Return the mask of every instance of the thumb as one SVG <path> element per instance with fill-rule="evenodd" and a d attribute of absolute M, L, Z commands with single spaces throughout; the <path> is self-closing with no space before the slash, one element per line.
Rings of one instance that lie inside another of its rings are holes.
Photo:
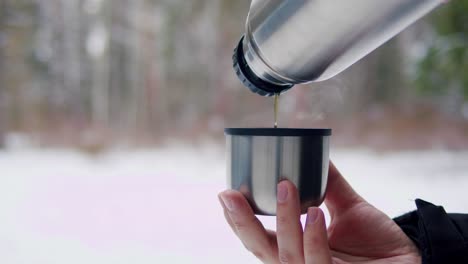
<path fill-rule="evenodd" d="M 308 210 L 306 223 L 304 233 L 304 244 L 305 264 L 314 264 L 318 263 L 323 264 L 331 264 L 332 260 L 328 242 L 328 238 L 326 228 L 325 221 L 323 213 L 318 207 L 312 207 Z"/>
<path fill-rule="evenodd" d="M 333 219 L 333 217 L 336 212 L 343 211 L 355 205 L 356 204 L 364 201 L 364 199 L 360 196 L 354 190 L 344 178 L 331 161 L 330 163 L 328 177 L 327 191 L 326 192 L 325 203 Z"/>

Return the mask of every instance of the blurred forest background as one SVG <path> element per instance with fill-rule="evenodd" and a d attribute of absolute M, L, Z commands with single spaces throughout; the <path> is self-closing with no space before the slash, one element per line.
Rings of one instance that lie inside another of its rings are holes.
<path fill-rule="evenodd" d="M 238 82 L 231 68 L 232 51 L 243 32 L 250 1 L 208 0 L 0 0 L 0 145 L 10 144 L 20 137 L 38 146 L 71 146 L 94 152 L 116 145 L 151 146 L 172 139 L 192 141 L 215 138 L 222 141 L 224 127 L 241 126 L 273 126 L 273 101 L 251 93 Z M 468 0 L 453 0 L 372 54 L 332 80 L 296 87 L 281 97 L 280 127 L 318 127 L 329 126 L 334 129 L 334 144 L 338 146 L 362 146 L 376 148 L 437 148 L 468 149 Z"/>

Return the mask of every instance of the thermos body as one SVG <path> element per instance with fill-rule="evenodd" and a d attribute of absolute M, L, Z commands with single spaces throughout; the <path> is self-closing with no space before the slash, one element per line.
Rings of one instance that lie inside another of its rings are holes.
<path fill-rule="evenodd" d="M 246 64 L 254 75 L 267 83 L 281 86 L 326 80 L 338 74 L 380 46 L 394 36 L 441 4 L 442 0 L 291 0 L 253 0 L 247 20 L 245 36 L 240 44 Z"/>

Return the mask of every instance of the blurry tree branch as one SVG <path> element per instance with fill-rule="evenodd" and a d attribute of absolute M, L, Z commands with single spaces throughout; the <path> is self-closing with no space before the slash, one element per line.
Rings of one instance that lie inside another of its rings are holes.
<path fill-rule="evenodd" d="M 460 115 L 463 105 L 468 98 L 468 1 L 451 1 L 435 13 L 430 21 L 432 25 L 432 36 L 431 40 L 427 45 L 425 54 L 419 61 L 416 76 L 416 86 L 424 93 L 436 96 L 444 110 L 453 114 Z"/>

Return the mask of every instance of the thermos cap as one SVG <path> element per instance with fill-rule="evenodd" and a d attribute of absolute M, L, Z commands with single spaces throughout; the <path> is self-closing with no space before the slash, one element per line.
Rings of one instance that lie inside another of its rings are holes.
<path fill-rule="evenodd" d="M 243 43 L 244 37 L 242 37 L 238 45 L 234 51 L 233 58 L 233 67 L 235 71 L 237 76 L 244 86 L 248 88 L 253 92 L 258 94 L 262 96 L 273 96 L 276 94 L 280 94 L 292 88 L 295 85 L 279 85 L 268 82 L 261 79 L 252 71 L 245 59 L 244 54 L 243 47 Z"/>

